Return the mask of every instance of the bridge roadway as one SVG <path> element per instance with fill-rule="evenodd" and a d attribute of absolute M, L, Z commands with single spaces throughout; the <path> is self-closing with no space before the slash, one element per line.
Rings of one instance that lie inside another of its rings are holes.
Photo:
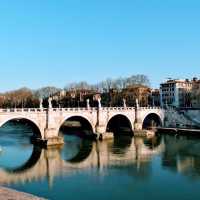
<path fill-rule="evenodd" d="M 137 107 L 139 108 L 131 107 L 99 107 L 97 108 L 91 107 L 89 108 L 49 108 L 45 109 L 41 108 L 7 109 L 0 109 L 0 127 L 7 123 L 9 121 L 16 119 L 24 119 L 33 124 L 38 130 L 40 139 L 47 142 L 47 145 L 52 145 L 62 143 L 62 140 L 60 140 L 59 133 L 60 128 L 66 120 L 68 120 L 73 117 L 78 117 L 87 121 L 91 125 L 93 133 L 101 134 L 105 134 L 107 131 L 108 123 L 113 119 L 118 116 L 123 116 L 129 123 L 132 131 L 142 129 L 144 122 L 147 117 L 151 117 L 157 118 L 161 126 L 164 122 L 164 117 L 165 111 L 158 107 Z"/>

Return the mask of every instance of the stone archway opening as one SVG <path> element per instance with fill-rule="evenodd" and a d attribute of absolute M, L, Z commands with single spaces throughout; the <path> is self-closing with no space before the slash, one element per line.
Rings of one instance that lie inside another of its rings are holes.
<path fill-rule="evenodd" d="M 116 115 L 110 119 L 107 125 L 106 132 L 111 132 L 115 134 L 113 135 L 132 135 L 133 133 L 132 126 L 130 121 L 126 116 L 119 114 L 120 115 Z"/>
<path fill-rule="evenodd" d="M 96 136 L 93 131 L 93 128 L 90 122 L 85 118 L 81 116 L 73 116 L 71 117 L 66 119 L 62 125 L 61 126 L 59 132 L 60 135 L 75 135 L 81 137 L 81 138 L 92 139 Z"/>
<path fill-rule="evenodd" d="M 142 126 L 143 129 L 152 129 L 156 127 L 162 126 L 162 122 L 160 117 L 159 115 L 154 113 L 151 113 L 147 115 L 144 120 Z"/>
<path fill-rule="evenodd" d="M 12 118 L 14 119 L 10 119 L 3 124 L 0 128 L 3 130 L 14 130 L 12 131 L 8 131 L 8 133 L 15 132 L 15 134 L 18 134 L 22 136 L 20 137 L 25 137 L 29 136 L 32 139 L 38 138 L 42 138 L 42 136 L 39 127 L 31 120 L 24 118 Z"/>

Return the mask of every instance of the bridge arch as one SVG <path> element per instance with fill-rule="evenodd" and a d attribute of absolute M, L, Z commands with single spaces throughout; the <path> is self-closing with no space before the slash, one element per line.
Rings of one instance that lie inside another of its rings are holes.
<path fill-rule="evenodd" d="M 92 131 L 93 133 L 95 132 L 95 128 L 93 124 L 90 119 L 86 116 L 82 115 L 70 115 L 72 116 L 68 116 L 63 119 L 59 125 L 58 129 L 58 133 L 59 132 L 64 124 L 68 121 L 68 122 L 71 121 L 75 121 L 79 122 L 82 128 L 86 128 L 88 130 Z"/>
<path fill-rule="evenodd" d="M 143 119 L 142 124 L 142 129 L 146 129 L 151 127 L 155 127 L 162 126 L 163 124 L 161 116 L 157 113 L 153 112 L 149 113 L 147 113 Z"/>
<path fill-rule="evenodd" d="M 4 126 L 6 124 L 12 121 L 18 121 L 26 123 L 30 125 L 32 129 L 34 134 L 33 136 L 37 137 L 38 138 L 43 138 L 42 132 L 40 127 L 36 121 L 28 117 L 20 116 L 20 115 L 18 116 L 13 116 L 5 119 L 4 121 L 0 122 L 0 128 Z"/>
<path fill-rule="evenodd" d="M 133 125 L 131 119 L 127 116 L 123 114 L 116 114 L 109 118 L 107 125 L 106 126 L 106 132 L 113 132 L 114 134 L 118 133 L 122 131 L 123 132 L 131 133 L 133 130 Z"/>

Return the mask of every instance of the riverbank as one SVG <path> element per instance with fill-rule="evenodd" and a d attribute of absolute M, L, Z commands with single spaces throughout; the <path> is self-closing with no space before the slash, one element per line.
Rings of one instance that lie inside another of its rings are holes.
<path fill-rule="evenodd" d="M 189 129 L 183 128 L 169 128 L 159 127 L 161 128 L 157 128 L 157 132 L 160 133 L 176 134 L 184 135 L 193 136 L 200 136 L 200 129 L 191 129 L 187 128 Z"/>
<path fill-rule="evenodd" d="M 25 193 L 16 191 L 14 190 L 3 187 L 0 187 L 0 200 L 43 200 L 45 199 L 34 196 L 30 194 Z"/>

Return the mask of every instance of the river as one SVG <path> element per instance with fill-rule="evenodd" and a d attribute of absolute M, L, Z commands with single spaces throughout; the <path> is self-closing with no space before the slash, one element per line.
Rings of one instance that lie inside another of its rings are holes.
<path fill-rule="evenodd" d="M 65 145 L 59 148 L 42 149 L 38 147 L 34 147 L 30 142 L 30 136 L 33 134 L 31 129 L 23 125 L 16 125 L 11 123 L 0 129 L 0 146 L 2 150 L 0 153 L 0 185 L 6 186 L 14 189 L 50 199 L 64 200 L 69 199 L 77 200 L 84 199 L 90 200 L 94 199 L 99 200 L 106 199 L 128 199 L 160 199 L 164 200 L 173 199 L 200 199 L 200 139 L 191 137 L 181 136 L 160 135 L 152 138 L 128 137 L 121 136 L 108 141 L 94 142 L 82 139 L 74 135 L 64 135 Z"/>

